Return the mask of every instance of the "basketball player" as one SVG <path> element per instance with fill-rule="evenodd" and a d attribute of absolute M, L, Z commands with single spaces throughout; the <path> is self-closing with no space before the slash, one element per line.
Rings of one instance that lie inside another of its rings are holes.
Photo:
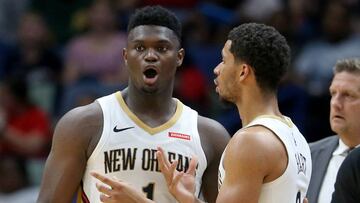
<path fill-rule="evenodd" d="M 59 122 L 55 130 L 51 152 L 47 161 L 40 192 L 38 202 L 71 202 L 73 196 L 78 190 L 78 200 L 85 202 L 108 202 L 110 196 L 101 196 L 96 187 L 96 179 L 90 176 L 90 170 L 131 183 L 138 191 L 142 191 L 144 196 L 157 202 L 174 202 L 175 200 L 168 191 L 167 184 L 160 171 L 156 157 L 157 146 L 161 146 L 171 161 L 176 161 L 178 170 L 185 170 L 189 167 L 190 157 L 195 153 L 198 157 L 198 166 L 196 170 L 196 197 L 201 189 L 206 200 L 211 202 L 215 200 L 217 192 L 216 188 L 217 166 L 229 136 L 225 128 L 215 121 L 199 116 L 196 112 L 172 97 L 176 69 L 183 63 L 184 51 L 180 46 L 181 26 L 177 18 L 167 10 L 158 6 L 153 7 L 145 7 L 139 10 L 131 17 L 128 27 L 128 38 L 127 45 L 123 52 L 123 56 L 130 75 L 127 89 L 98 99 L 92 104 L 74 109 L 67 113 Z"/>
<path fill-rule="evenodd" d="M 311 174 L 311 158 L 308 144 L 291 119 L 281 114 L 279 110 L 276 94 L 278 85 L 290 62 L 290 50 L 285 38 L 273 28 L 262 24 L 249 23 L 238 26 L 229 33 L 227 41 L 222 51 L 223 61 L 213 70 L 217 77 L 214 81 L 216 85 L 216 91 L 223 100 L 236 104 L 244 126 L 232 138 L 224 151 L 219 168 L 219 192 L 216 202 L 258 203 L 298 203 L 303 202 L 308 186 Z M 170 191 L 179 202 L 198 202 L 192 188 L 187 185 L 195 180 L 187 177 L 192 173 L 180 173 L 175 170 L 175 163 L 171 164 L 165 159 L 167 155 L 160 150 L 157 154 L 162 171 L 167 181 Z M 193 169 L 188 169 L 193 173 Z"/>
<path fill-rule="evenodd" d="M 311 160 L 309 147 L 305 139 L 289 118 L 281 114 L 278 107 L 276 95 L 278 84 L 285 72 L 290 60 L 290 50 L 284 37 L 279 34 L 274 28 L 260 24 L 250 23 L 234 28 L 230 33 L 227 41 L 222 51 L 223 61 L 215 68 L 217 91 L 222 99 L 236 104 L 242 119 L 244 127 L 237 132 L 231 140 L 223 154 L 219 169 L 219 195 L 216 202 L 229 202 L 292 203 L 308 202 L 305 196 L 309 183 L 311 172 Z M 167 181 L 169 190 L 180 203 L 201 202 L 196 198 L 195 171 L 197 164 L 196 159 L 192 159 L 187 172 L 177 172 L 177 161 L 170 164 L 163 149 L 159 148 L 157 155 L 161 170 Z M 105 197 L 111 197 L 109 202 L 152 202 L 142 196 L 131 184 L 101 175 L 93 172 L 92 175 L 107 185 L 98 185 L 98 189 L 102 192 Z"/>

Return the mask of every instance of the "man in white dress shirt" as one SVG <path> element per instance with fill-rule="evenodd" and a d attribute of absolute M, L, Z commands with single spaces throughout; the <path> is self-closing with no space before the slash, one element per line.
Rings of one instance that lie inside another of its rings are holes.
<path fill-rule="evenodd" d="M 345 59 L 337 62 L 334 69 L 334 76 L 330 88 L 329 88 L 331 96 L 330 109 L 330 122 L 332 130 L 338 135 L 325 138 L 309 145 L 312 153 L 313 169 L 311 180 L 307 195 L 310 203 L 327 203 L 331 202 L 332 194 L 334 190 L 334 185 L 339 168 L 348 153 L 349 149 L 356 147 L 360 144 L 360 127 L 359 123 L 360 117 L 360 59 Z"/>

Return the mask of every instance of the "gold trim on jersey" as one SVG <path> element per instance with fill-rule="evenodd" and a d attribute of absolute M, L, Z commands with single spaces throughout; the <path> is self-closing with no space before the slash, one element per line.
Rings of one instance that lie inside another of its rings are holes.
<path fill-rule="evenodd" d="M 151 127 L 138 118 L 128 107 L 123 98 L 120 91 L 119 91 L 115 93 L 115 94 L 120 106 L 130 118 L 132 120 L 140 127 L 147 132 L 152 135 L 153 135 L 160 132 L 165 130 L 173 126 L 178 120 L 183 110 L 183 105 L 180 101 L 176 99 L 177 103 L 177 107 L 175 112 L 171 119 L 169 120 L 165 123 L 159 126 L 155 127 Z"/>
<path fill-rule="evenodd" d="M 75 198 L 75 203 L 90 203 L 86 194 L 84 191 L 83 186 L 83 181 L 81 181 L 81 182 L 76 195 Z"/>
<path fill-rule="evenodd" d="M 259 116 L 254 119 L 253 120 L 253 121 L 260 118 L 272 118 L 280 121 L 284 123 L 291 128 L 293 125 L 293 123 L 290 118 L 286 117 L 287 116 L 283 116 L 279 117 L 281 116 L 269 115 L 262 115 L 260 116 Z"/>
<path fill-rule="evenodd" d="M 82 190 L 81 185 L 78 189 L 76 197 L 76 203 L 83 203 L 82 198 Z"/>

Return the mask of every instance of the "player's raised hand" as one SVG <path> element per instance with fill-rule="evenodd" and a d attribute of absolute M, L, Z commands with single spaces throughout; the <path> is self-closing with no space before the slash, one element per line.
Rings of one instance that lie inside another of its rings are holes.
<path fill-rule="evenodd" d="M 183 203 L 193 203 L 197 197 L 194 196 L 195 190 L 195 171 L 197 164 L 197 157 L 193 157 L 190 162 L 188 170 L 186 172 L 182 171 L 177 171 L 176 169 L 178 162 L 176 161 L 170 163 L 166 157 L 165 153 L 162 148 L 158 147 L 158 150 L 156 154 L 159 163 L 160 169 L 166 180 L 170 193 L 176 198 L 178 202 Z"/>
<path fill-rule="evenodd" d="M 140 191 L 136 190 L 133 186 L 128 183 L 125 182 L 114 178 L 109 178 L 96 172 L 91 172 L 91 175 L 102 182 L 104 184 L 98 183 L 96 185 L 97 188 L 100 193 L 100 198 L 101 202 L 106 203 L 147 203 L 154 202 L 146 198 L 145 194 L 144 194 Z"/>

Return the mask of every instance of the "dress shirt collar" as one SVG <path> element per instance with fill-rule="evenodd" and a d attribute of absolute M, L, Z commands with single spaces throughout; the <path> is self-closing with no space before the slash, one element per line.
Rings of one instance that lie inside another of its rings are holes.
<path fill-rule="evenodd" d="M 333 153 L 333 156 L 340 155 L 346 155 L 348 151 L 350 148 L 340 139 L 339 138 L 339 143 L 337 148 L 336 149 Z"/>

